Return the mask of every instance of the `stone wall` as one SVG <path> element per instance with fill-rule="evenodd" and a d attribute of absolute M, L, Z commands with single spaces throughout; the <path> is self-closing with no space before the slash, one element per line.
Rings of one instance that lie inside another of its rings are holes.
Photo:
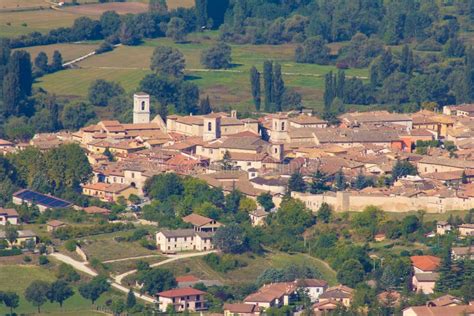
<path fill-rule="evenodd" d="M 455 198 L 443 198 L 432 196 L 413 197 L 397 196 L 388 196 L 366 195 L 348 192 L 340 192 L 334 193 L 330 192 L 325 194 L 319 195 L 304 193 L 292 192 L 292 196 L 299 199 L 304 202 L 307 207 L 313 211 L 317 211 L 323 202 L 332 206 L 334 210 L 338 212 L 351 211 L 362 211 L 366 206 L 371 205 L 377 206 L 385 211 L 392 212 L 407 212 L 411 211 L 424 210 L 429 213 L 442 213 L 453 210 L 466 210 L 474 208 L 474 198 L 467 199 L 454 197 Z"/>

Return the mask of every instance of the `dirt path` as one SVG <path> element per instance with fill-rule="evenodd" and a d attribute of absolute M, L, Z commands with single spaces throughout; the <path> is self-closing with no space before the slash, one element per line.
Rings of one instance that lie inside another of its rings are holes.
<path fill-rule="evenodd" d="M 141 256 L 125 258 L 115 259 L 111 260 L 103 261 L 101 262 L 105 264 L 107 263 L 111 263 L 125 261 L 141 259 L 147 258 L 158 257 L 162 257 L 162 255 L 145 255 Z"/>
<path fill-rule="evenodd" d="M 206 255 L 210 253 L 217 252 L 214 250 L 212 251 L 201 252 L 195 253 L 188 253 L 171 256 L 167 259 L 154 264 L 150 265 L 150 267 L 155 267 L 163 265 L 172 262 L 182 259 Z M 121 274 L 114 277 L 115 282 L 120 283 L 122 283 L 123 278 L 124 278 L 129 275 L 136 273 L 137 271 L 138 270 L 134 269 Z"/>

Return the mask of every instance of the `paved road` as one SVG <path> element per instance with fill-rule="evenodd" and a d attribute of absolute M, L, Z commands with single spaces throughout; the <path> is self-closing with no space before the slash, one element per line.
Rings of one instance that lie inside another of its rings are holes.
<path fill-rule="evenodd" d="M 151 267 L 155 267 L 159 266 L 175 261 L 187 258 L 195 257 L 199 256 L 203 256 L 217 251 L 216 250 L 214 250 L 210 251 L 193 253 L 187 253 L 170 256 L 169 257 L 169 258 L 163 261 L 150 265 Z M 123 278 L 136 272 L 138 270 L 131 270 L 119 275 L 114 277 L 115 282 L 120 283 L 122 283 Z"/>
<path fill-rule="evenodd" d="M 99 274 L 97 272 L 88 267 L 87 262 L 81 262 L 74 259 L 66 255 L 59 253 L 53 253 L 49 255 L 58 260 L 70 265 L 77 270 L 78 270 L 92 276 L 96 276 Z M 207 254 L 215 252 L 215 250 L 211 251 L 202 252 L 194 253 L 188 253 L 169 256 L 169 258 L 163 261 L 150 265 L 152 267 L 163 265 L 168 263 L 182 259 L 194 257 L 207 255 Z M 111 286 L 125 293 L 129 293 L 129 288 L 124 286 L 120 284 L 123 278 L 136 272 L 138 270 L 132 270 L 119 275 L 114 277 L 113 280 L 109 280 Z M 157 301 L 152 297 L 136 293 L 137 298 L 139 298 L 147 302 L 151 303 L 155 303 Z M 130 257 L 132 258 L 127 258 L 112 260 L 112 262 L 117 261 L 122 261 L 135 259 L 144 257 Z M 143 256 L 146 257 L 151 257 L 149 256 Z"/>
<path fill-rule="evenodd" d="M 98 274 L 84 263 L 73 259 L 63 254 L 59 253 L 54 253 L 49 255 L 61 261 L 70 265 L 76 269 L 89 275 L 93 276 L 97 276 Z M 126 287 L 111 280 L 109 280 L 111 286 L 120 291 L 127 293 L 129 292 L 129 288 Z M 138 293 L 136 293 L 136 297 L 141 299 L 149 303 L 155 303 L 155 299 L 149 296 L 145 295 L 141 295 Z"/>

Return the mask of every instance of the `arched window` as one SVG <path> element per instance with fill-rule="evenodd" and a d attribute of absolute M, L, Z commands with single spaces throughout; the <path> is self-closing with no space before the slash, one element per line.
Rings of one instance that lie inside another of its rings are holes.
<path fill-rule="evenodd" d="M 145 101 L 142 101 L 141 104 L 141 110 L 144 111 L 145 111 L 145 103 L 146 105 Z"/>
<path fill-rule="evenodd" d="M 212 123 L 210 122 L 208 122 L 208 131 L 212 131 Z"/>
<path fill-rule="evenodd" d="M 278 152 L 278 148 L 275 147 L 274 149 L 274 153 L 277 154 Z"/>
<path fill-rule="evenodd" d="M 285 122 L 282 122 L 281 125 L 281 130 L 284 131 L 285 129 Z"/>

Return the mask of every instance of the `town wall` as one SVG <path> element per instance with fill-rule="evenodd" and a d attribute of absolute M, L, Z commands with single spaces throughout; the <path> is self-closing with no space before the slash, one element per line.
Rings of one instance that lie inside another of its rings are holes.
<path fill-rule="evenodd" d="M 348 192 L 344 192 L 330 193 L 318 195 L 305 193 L 292 192 L 292 196 L 303 201 L 308 208 L 315 212 L 317 211 L 323 202 L 331 205 L 336 212 L 355 211 L 361 211 L 369 205 L 376 206 L 387 212 L 407 212 L 420 210 L 424 210 L 429 213 L 442 213 L 453 210 L 466 210 L 474 208 L 474 198 L 460 198 L 456 197 L 444 198 L 433 196 L 410 197 L 400 196 L 383 196 L 356 194 Z"/>

